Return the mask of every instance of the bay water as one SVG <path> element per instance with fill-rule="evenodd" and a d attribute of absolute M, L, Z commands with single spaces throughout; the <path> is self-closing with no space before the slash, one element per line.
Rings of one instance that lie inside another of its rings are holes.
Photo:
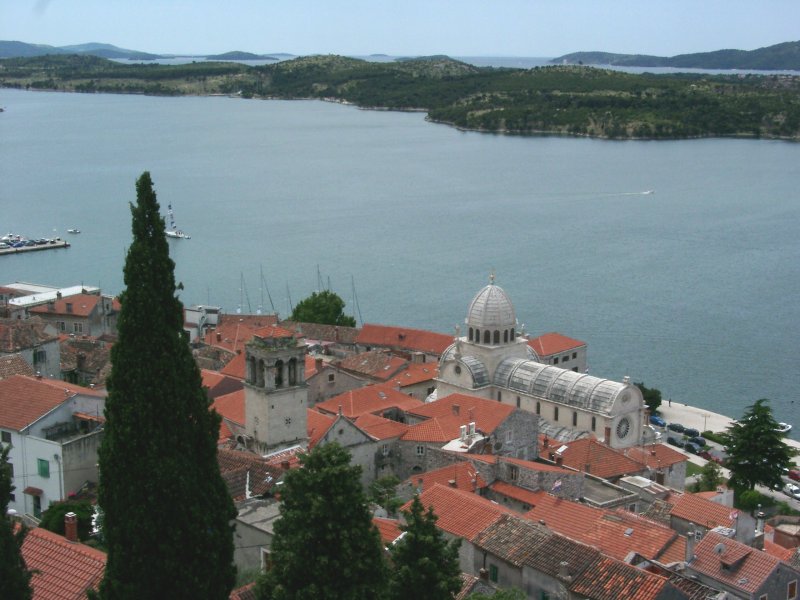
<path fill-rule="evenodd" d="M 336 290 L 359 321 L 452 332 L 463 321 L 468 303 L 493 272 L 514 303 L 519 321 L 532 335 L 554 330 L 588 342 L 590 373 L 619 380 L 625 375 L 662 390 L 666 398 L 737 417 L 757 398 L 769 398 L 777 419 L 800 425 L 798 404 L 800 261 L 800 145 L 781 141 L 718 139 L 646 142 L 480 134 L 426 122 L 422 113 L 371 111 L 320 101 L 269 101 L 214 97 L 171 98 L 0 90 L 0 225 L 0 229 L 34 237 L 62 236 L 73 244 L 69 249 L 0 257 L 0 284 L 23 281 L 64 286 L 86 283 L 115 294 L 123 289 L 122 265 L 131 237 L 129 203 L 135 200 L 135 179 L 150 170 L 164 214 L 171 203 L 178 226 L 193 239 L 169 241 L 184 304 L 218 304 L 227 312 L 277 311 L 287 317 L 290 306 L 321 286 Z"/>

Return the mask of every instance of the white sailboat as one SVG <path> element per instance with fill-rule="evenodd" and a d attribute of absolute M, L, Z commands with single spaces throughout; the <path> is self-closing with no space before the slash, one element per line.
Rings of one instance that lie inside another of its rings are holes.
<path fill-rule="evenodd" d="M 191 239 L 191 236 L 179 229 L 177 227 L 174 220 L 174 214 L 170 203 L 168 206 L 168 213 L 170 222 L 169 227 L 165 232 L 167 237 L 175 238 L 180 239 Z"/>

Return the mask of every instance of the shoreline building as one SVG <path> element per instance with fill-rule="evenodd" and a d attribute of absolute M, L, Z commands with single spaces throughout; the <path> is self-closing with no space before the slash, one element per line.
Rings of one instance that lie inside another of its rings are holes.
<path fill-rule="evenodd" d="M 626 378 L 622 383 L 543 363 L 530 346 L 526 334 L 518 331 L 515 308 L 504 290 L 495 284 L 493 275 L 489 284 L 480 290 L 469 304 L 465 321 L 465 335 L 457 328 L 455 340 L 445 351 L 440 360 L 435 397 L 440 399 L 454 393 L 463 393 L 490 399 L 535 413 L 550 426 L 544 427 L 558 438 L 561 431 L 568 438 L 578 432 L 589 432 L 613 448 L 625 448 L 643 444 L 649 431 L 645 426 L 645 406 L 640 390 Z"/>

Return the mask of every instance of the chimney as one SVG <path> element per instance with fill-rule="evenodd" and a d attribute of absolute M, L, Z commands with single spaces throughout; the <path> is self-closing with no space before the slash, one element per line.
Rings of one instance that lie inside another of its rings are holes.
<path fill-rule="evenodd" d="M 488 570 L 482 567 L 479 571 L 479 578 L 484 581 L 488 581 Z"/>
<path fill-rule="evenodd" d="M 455 415 L 459 415 L 460 411 L 460 405 L 458 404 L 453 404 L 452 407 L 452 414 Z"/>
<path fill-rule="evenodd" d="M 467 435 L 467 426 L 465 425 L 461 425 L 459 429 L 460 431 L 460 440 L 465 440 Z"/>
<path fill-rule="evenodd" d="M 468 427 L 468 432 L 469 436 L 475 436 L 476 432 L 476 425 L 474 421 L 473 422 L 469 422 Z"/>
<path fill-rule="evenodd" d="M 66 302 L 66 312 L 68 313 L 72 313 L 73 311 L 73 304 L 68 302 L 67 304 Z"/>
<path fill-rule="evenodd" d="M 584 468 L 585 473 L 590 474 L 591 472 L 591 464 L 588 464 L 588 462 L 585 466 L 585 470 Z"/>
<path fill-rule="evenodd" d="M 221 332 L 216 332 L 216 338 L 217 342 L 219 342 L 223 339 L 222 338 Z"/>
<path fill-rule="evenodd" d="M 55 310 L 55 302 L 53 301 L 49 301 L 47 307 L 49 312 L 54 312 Z"/>
<path fill-rule="evenodd" d="M 316 359 L 315 357 L 315 369 L 318 373 L 321 372 L 322 368 L 322 364 L 323 362 L 322 358 L 317 357 Z"/>
<path fill-rule="evenodd" d="M 563 464 L 563 457 L 560 455 L 556 455 L 555 460 L 557 466 L 561 467 Z"/>
<path fill-rule="evenodd" d="M 455 488 L 457 487 L 457 483 L 455 479 L 451 479 L 453 480 L 448 480 L 448 483 L 450 487 Z"/>
<path fill-rule="evenodd" d="M 65 533 L 65 537 L 69 542 L 73 543 L 77 543 L 78 539 L 77 530 L 77 518 L 75 512 L 67 512 L 64 517 Z"/>
<path fill-rule="evenodd" d="M 694 551 L 696 540 L 694 531 L 687 532 L 686 551 L 685 562 L 689 563 L 693 560 L 694 556 Z"/>
<path fill-rule="evenodd" d="M 571 581 L 571 578 L 569 570 L 569 563 L 565 561 L 560 561 L 558 569 L 558 578 L 564 581 L 569 582 Z"/>
<path fill-rule="evenodd" d="M 543 440 L 543 448 L 548 448 L 549 444 L 549 440 L 547 436 L 545 436 Z"/>
<path fill-rule="evenodd" d="M 623 384 L 629 384 L 630 382 L 630 377 L 626 375 L 626 376 L 623 377 Z"/>
<path fill-rule="evenodd" d="M 605 427 L 605 437 L 604 441 L 607 445 L 610 444 L 611 436 L 611 427 Z"/>
<path fill-rule="evenodd" d="M 42 379 L 42 375 L 40 371 L 36 371 L 36 379 L 40 380 Z"/>
<path fill-rule="evenodd" d="M 284 471 L 288 471 L 290 468 L 290 464 L 288 460 L 285 460 L 281 461 L 281 467 Z"/>

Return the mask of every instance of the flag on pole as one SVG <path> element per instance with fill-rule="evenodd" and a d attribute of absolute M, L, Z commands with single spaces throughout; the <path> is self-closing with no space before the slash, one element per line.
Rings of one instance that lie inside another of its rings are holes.
<path fill-rule="evenodd" d="M 552 492 L 557 492 L 561 489 L 562 485 L 562 481 L 560 479 L 555 481 L 551 489 Z"/>

